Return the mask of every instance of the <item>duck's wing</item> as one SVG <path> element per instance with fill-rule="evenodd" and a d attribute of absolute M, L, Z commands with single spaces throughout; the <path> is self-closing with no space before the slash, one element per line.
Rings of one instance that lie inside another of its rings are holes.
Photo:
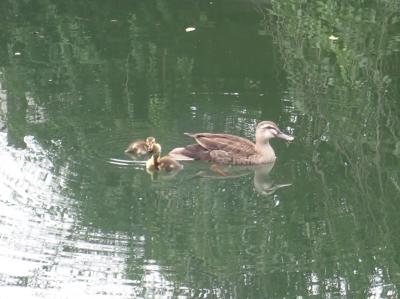
<path fill-rule="evenodd" d="M 193 137 L 199 145 L 209 151 L 221 151 L 225 152 L 230 155 L 241 157 L 246 157 L 255 154 L 255 145 L 249 140 L 238 136 L 227 134 L 200 133 L 199 133 L 194 134 L 186 134 L 186 135 Z"/>

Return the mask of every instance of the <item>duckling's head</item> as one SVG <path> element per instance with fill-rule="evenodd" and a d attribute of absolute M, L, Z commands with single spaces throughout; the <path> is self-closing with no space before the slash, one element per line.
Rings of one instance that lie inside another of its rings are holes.
<path fill-rule="evenodd" d="M 153 146 L 156 142 L 156 139 L 154 137 L 150 136 L 148 137 L 147 137 L 145 141 L 147 149 L 148 152 L 152 152 L 153 150 Z"/>
<path fill-rule="evenodd" d="M 293 141 L 294 137 L 290 135 L 283 133 L 275 123 L 271 121 L 262 121 L 257 125 L 256 132 L 256 139 L 257 143 L 266 143 L 271 139 L 276 137 L 288 141 Z"/>
<path fill-rule="evenodd" d="M 158 143 L 154 143 L 152 144 L 152 148 L 151 152 L 154 154 L 147 160 L 146 165 L 146 169 L 149 170 L 158 170 L 159 165 L 159 161 L 161 153 L 161 145 Z"/>
<path fill-rule="evenodd" d="M 157 157 L 161 155 L 161 153 L 162 149 L 160 144 L 155 142 L 151 144 L 152 149 L 151 151 L 153 154 L 153 156 L 157 156 Z"/>

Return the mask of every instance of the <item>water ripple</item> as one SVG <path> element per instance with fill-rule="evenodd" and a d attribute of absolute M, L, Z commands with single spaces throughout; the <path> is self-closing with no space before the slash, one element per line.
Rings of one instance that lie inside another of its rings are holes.
<path fill-rule="evenodd" d="M 113 232 L 107 233 L 81 224 L 75 208 L 76 203 L 74 199 L 68 196 L 64 189 L 66 184 L 64 175 L 71 170 L 65 165 L 66 170 L 56 172 L 49 153 L 38 144 L 33 137 L 25 137 L 26 149 L 17 149 L 7 145 L 7 135 L 0 133 L 0 158 L 2 162 L 0 166 L 0 265 L 0 298 L 145 298 L 161 296 L 172 297 L 176 290 L 173 283 L 167 279 L 168 268 L 157 265 L 156 261 L 145 258 L 145 237 L 128 235 L 127 233 Z M 118 166 L 129 167 L 136 166 L 143 169 L 143 161 L 134 161 L 117 158 L 108 158 L 107 163 Z M 138 276 L 127 267 L 127 260 L 132 260 L 129 265 L 138 265 L 142 274 Z M 187 293 L 185 287 L 180 293 Z"/>

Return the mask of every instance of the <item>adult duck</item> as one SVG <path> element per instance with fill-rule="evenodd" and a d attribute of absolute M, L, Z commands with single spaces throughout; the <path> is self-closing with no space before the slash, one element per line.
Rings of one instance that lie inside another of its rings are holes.
<path fill-rule="evenodd" d="M 198 144 L 193 144 L 183 147 L 173 149 L 168 155 L 177 160 L 202 160 L 211 161 L 220 164 L 243 165 L 254 165 L 270 163 L 276 160 L 276 155 L 270 143 L 270 139 L 275 138 L 279 138 L 288 141 L 293 141 L 294 137 L 290 135 L 283 133 L 273 121 L 261 121 L 256 128 L 256 142 L 254 143 L 247 139 L 238 136 L 226 134 L 200 133 L 191 134 L 186 132 L 185 134 L 195 139 Z"/>

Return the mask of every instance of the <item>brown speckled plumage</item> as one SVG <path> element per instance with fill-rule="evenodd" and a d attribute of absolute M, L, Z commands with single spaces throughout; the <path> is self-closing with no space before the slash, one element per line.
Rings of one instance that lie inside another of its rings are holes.
<path fill-rule="evenodd" d="M 197 144 L 192 144 L 185 147 L 173 149 L 168 155 L 178 160 L 203 160 L 212 161 L 221 164 L 244 165 L 250 165 L 263 164 L 275 161 L 276 158 L 275 153 L 269 142 L 271 138 L 277 137 L 291 142 L 295 138 L 280 131 L 276 124 L 270 121 L 264 121 L 257 124 L 256 135 L 256 144 L 247 139 L 238 136 L 227 134 L 200 133 L 192 134 L 185 133 L 196 140 Z"/>

